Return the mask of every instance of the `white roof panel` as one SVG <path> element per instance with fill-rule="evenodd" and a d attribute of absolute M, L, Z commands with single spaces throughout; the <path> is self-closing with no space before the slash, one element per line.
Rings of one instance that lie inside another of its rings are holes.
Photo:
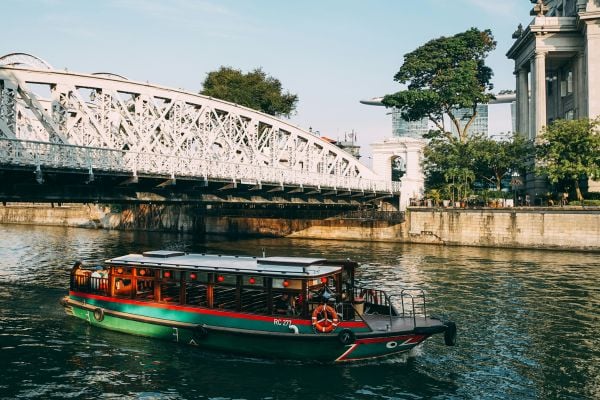
<path fill-rule="evenodd" d="M 131 254 L 107 260 L 107 264 L 134 265 L 177 269 L 211 271 L 218 271 L 224 273 L 239 273 L 281 276 L 309 277 L 325 275 L 337 272 L 341 269 L 342 265 L 321 265 L 327 260 L 320 258 L 290 257 L 270 257 L 262 258 L 238 256 L 230 256 L 203 254 L 188 254 L 180 252 L 160 251 L 154 251 L 141 254 Z"/>

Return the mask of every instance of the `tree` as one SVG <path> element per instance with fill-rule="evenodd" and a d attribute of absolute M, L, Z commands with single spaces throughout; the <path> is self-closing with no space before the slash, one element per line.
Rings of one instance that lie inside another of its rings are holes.
<path fill-rule="evenodd" d="M 271 115 L 288 117 L 295 111 L 299 96 L 287 92 L 283 93 L 281 82 L 277 79 L 268 75 L 259 68 L 245 74 L 240 70 L 222 66 L 218 71 L 209 72 L 203 83 L 203 88 L 199 94 L 213 97 L 248 107 Z"/>
<path fill-rule="evenodd" d="M 509 172 L 518 172 L 522 177 L 526 174 L 529 164 L 528 160 L 530 156 L 534 152 L 532 142 L 520 135 L 515 135 L 509 140 L 497 141 L 487 137 L 478 136 L 472 137 L 469 143 L 472 149 L 471 153 L 473 157 L 473 168 L 477 177 L 486 183 L 492 183 L 499 192 L 502 188 L 502 180 Z"/>
<path fill-rule="evenodd" d="M 557 120 L 543 129 L 536 142 L 536 154 L 537 160 L 536 173 L 540 175 L 546 175 L 551 183 L 556 183 L 560 180 L 567 179 L 572 181 L 579 201 L 584 200 L 579 184 L 579 179 L 592 177 L 596 178 L 600 177 L 600 134 L 598 130 L 600 126 L 600 119 L 591 120 L 586 119 L 578 120 Z"/>
<path fill-rule="evenodd" d="M 425 174 L 425 185 L 428 190 L 436 189 L 447 195 L 453 194 L 457 188 L 458 189 L 457 185 L 463 185 L 462 181 L 464 176 L 472 177 L 474 173 L 472 160 L 473 160 L 472 150 L 468 143 L 464 143 L 453 139 L 440 131 L 431 131 L 424 136 L 429 139 L 429 143 L 424 149 L 423 167 Z"/>
<path fill-rule="evenodd" d="M 424 151 L 423 167 L 425 172 L 425 185 L 428 190 L 436 189 L 448 194 L 458 191 L 466 194 L 473 184 L 486 188 L 492 183 L 497 191 L 502 190 L 502 180 L 508 173 L 516 171 L 524 176 L 528 169 L 530 155 L 534 153 L 532 143 L 521 135 L 514 135 L 510 140 L 498 141 L 479 135 L 472 136 L 468 142 L 462 142 L 451 138 L 439 131 L 433 131 L 425 136 L 430 140 Z"/>
<path fill-rule="evenodd" d="M 404 63 L 394 78 L 397 82 L 407 85 L 407 89 L 384 97 L 383 104 L 388 107 L 395 107 L 401 110 L 402 118 L 408 121 L 414 121 L 429 117 L 439 130 L 450 136 L 444 129 L 443 115 L 447 114 L 459 133 L 458 138 L 462 143 L 468 141 L 468 129 L 477 116 L 477 105 L 487 103 L 493 96 L 487 92 L 493 88 L 491 81 L 494 72 L 483 62 L 488 54 L 497 46 L 490 30 L 480 31 L 474 27 L 465 32 L 449 37 L 443 37 L 432 40 L 404 56 Z M 462 127 L 455 112 L 463 107 L 472 110 L 464 127 Z"/>

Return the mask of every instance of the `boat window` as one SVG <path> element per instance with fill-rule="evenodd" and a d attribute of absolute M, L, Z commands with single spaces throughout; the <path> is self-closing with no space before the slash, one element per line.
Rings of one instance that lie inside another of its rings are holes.
<path fill-rule="evenodd" d="M 136 280 L 136 299 L 143 300 L 154 300 L 154 282 L 156 274 L 156 270 L 147 268 L 138 268 L 136 272 L 137 273 Z"/>
<path fill-rule="evenodd" d="M 215 278 L 215 285 L 213 291 L 214 299 L 213 304 L 215 308 L 235 310 L 237 307 L 237 278 L 235 275 L 217 274 Z"/>
<path fill-rule="evenodd" d="M 291 291 L 288 290 L 284 291 L 273 291 L 273 314 L 279 315 L 296 316 L 301 314 L 303 305 L 303 299 L 300 291 Z"/>
<path fill-rule="evenodd" d="M 186 304 L 190 305 L 203 306 L 207 306 L 207 287 L 206 283 L 200 282 L 196 280 L 187 280 L 185 287 Z"/>
<path fill-rule="evenodd" d="M 264 286 L 258 285 L 254 285 L 254 287 L 246 286 L 242 289 L 241 302 L 241 311 L 253 313 L 258 314 L 266 314 L 268 310 L 267 293 Z"/>
<path fill-rule="evenodd" d="M 153 270 L 152 270 L 148 268 L 137 268 L 136 271 L 137 276 L 142 278 L 153 277 L 154 275 Z"/>
<path fill-rule="evenodd" d="M 220 285 L 235 285 L 237 281 L 237 279 L 235 275 L 218 274 L 216 277 L 216 283 Z"/>
<path fill-rule="evenodd" d="M 114 284 L 114 290 L 115 296 L 120 297 L 131 297 L 132 291 L 132 278 L 133 268 L 122 266 L 113 266 Z"/>
<path fill-rule="evenodd" d="M 292 289 L 301 290 L 302 288 L 302 280 L 298 279 L 273 278 L 272 283 L 273 281 L 272 286 L 274 288 L 285 289 Z"/>
<path fill-rule="evenodd" d="M 164 281 L 165 279 L 168 280 L 179 281 L 180 279 L 180 271 L 168 270 L 162 270 L 161 273 L 161 277 Z"/>
<path fill-rule="evenodd" d="M 207 283 L 209 279 L 208 274 L 207 272 L 197 272 L 193 271 L 191 272 L 186 272 L 186 280 L 189 281 L 195 281 L 205 283 Z"/>
<path fill-rule="evenodd" d="M 264 286 L 264 278 L 260 277 L 248 276 L 244 276 L 242 280 L 243 282 L 243 286 L 252 288 L 253 287 L 260 287 Z"/>
<path fill-rule="evenodd" d="M 163 280 L 160 285 L 161 300 L 170 303 L 180 304 L 180 282 L 178 281 Z"/>
<path fill-rule="evenodd" d="M 113 270 L 114 270 L 115 275 L 122 275 L 131 276 L 132 272 L 132 268 L 127 267 L 123 266 L 115 266 Z"/>

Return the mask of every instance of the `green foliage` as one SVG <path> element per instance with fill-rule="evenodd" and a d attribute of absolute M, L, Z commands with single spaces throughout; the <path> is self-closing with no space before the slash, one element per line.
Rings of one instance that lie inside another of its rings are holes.
<path fill-rule="evenodd" d="M 439 130 L 443 131 L 443 115 L 447 113 L 459 132 L 459 140 L 466 143 L 468 136 L 468 128 L 476 116 L 477 104 L 486 103 L 494 96 L 486 92 L 493 88 L 491 81 L 493 71 L 485 64 L 484 59 L 497 46 L 490 30 L 481 31 L 473 27 L 465 32 L 449 37 L 443 37 L 432 40 L 404 56 L 404 62 L 394 79 L 400 83 L 407 85 L 407 89 L 384 97 L 383 104 L 389 107 L 395 107 L 401 110 L 403 119 L 410 121 L 428 118 L 435 123 Z M 472 115 L 463 130 L 454 114 L 457 108 L 468 108 L 473 110 Z"/>
<path fill-rule="evenodd" d="M 452 140 L 442 132 L 438 131 L 432 131 L 427 136 L 430 140 L 428 144 L 424 149 L 423 167 L 425 174 L 425 185 L 428 190 L 436 189 L 445 194 L 450 194 L 449 198 L 454 196 L 469 180 L 462 177 L 473 177 L 470 148 L 467 143 Z"/>
<path fill-rule="evenodd" d="M 558 120 L 544 128 L 536 144 L 536 154 L 537 160 L 536 173 L 540 175 L 546 175 L 552 184 L 564 179 L 571 180 L 576 190 L 578 200 L 582 202 L 583 198 L 579 185 L 579 179 L 587 177 L 600 177 L 600 135 L 598 131 L 600 120 L 579 119 L 581 120 Z"/>
<path fill-rule="evenodd" d="M 473 160 L 473 167 L 476 172 L 478 179 L 493 184 L 498 192 L 502 189 L 501 183 L 503 178 L 509 173 L 518 172 L 520 176 L 525 176 L 528 171 L 529 164 L 528 160 L 533 152 L 533 143 L 520 135 L 513 135 L 512 140 L 497 141 L 486 137 L 478 136 L 472 137 L 469 143 Z"/>
<path fill-rule="evenodd" d="M 442 198 L 442 194 L 439 190 L 435 189 L 431 189 L 426 193 L 426 197 L 431 199 L 433 200 L 435 205 L 437 206 Z"/>
<path fill-rule="evenodd" d="M 232 102 L 241 105 L 275 116 L 289 116 L 295 111 L 298 100 L 298 96 L 289 92 L 283 93 L 281 82 L 277 79 L 269 76 L 259 68 L 245 74 L 240 70 L 222 66 L 219 70 L 210 72 L 204 81 L 201 94 Z"/>
<path fill-rule="evenodd" d="M 453 140 L 441 132 L 431 132 L 426 136 L 431 140 L 425 148 L 423 166 L 425 173 L 425 185 L 428 190 L 435 189 L 448 193 L 453 193 L 460 198 L 465 198 L 470 194 L 474 186 L 486 188 L 492 184 L 497 192 L 502 189 L 502 179 L 516 170 L 522 177 L 527 173 L 529 156 L 533 151 L 533 144 L 520 135 L 514 135 L 511 140 L 498 141 L 482 136 L 473 136 L 467 143 Z"/>
<path fill-rule="evenodd" d="M 584 205 L 582 206 L 587 206 L 600 207 L 600 200 L 583 200 L 581 201 L 575 201 L 569 202 L 568 206 L 569 205 L 578 206 Z"/>

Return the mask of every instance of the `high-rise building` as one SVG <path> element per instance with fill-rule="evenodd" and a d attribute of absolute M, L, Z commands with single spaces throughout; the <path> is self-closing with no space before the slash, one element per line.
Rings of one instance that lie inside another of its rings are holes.
<path fill-rule="evenodd" d="M 393 108 L 391 113 L 392 117 L 392 130 L 393 136 L 398 137 L 403 137 L 422 138 L 428 131 L 429 121 L 427 117 L 417 121 L 405 121 L 402 117 L 400 109 Z"/>
<path fill-rule="evenodd" d="M 476 108 L 477 115 L 468 130 L 469 134 L 482 134 L 486 136 L 488 135 L 488 104 L 479 104 Z M 472 109 L 464 108 L 455 110 L 454 115 L 463 130 L 466 125 L 472 116 L 473 114 Z M 455 124 L 450 122 L 450 131 L 457 136 L 458 133 Z"/>

